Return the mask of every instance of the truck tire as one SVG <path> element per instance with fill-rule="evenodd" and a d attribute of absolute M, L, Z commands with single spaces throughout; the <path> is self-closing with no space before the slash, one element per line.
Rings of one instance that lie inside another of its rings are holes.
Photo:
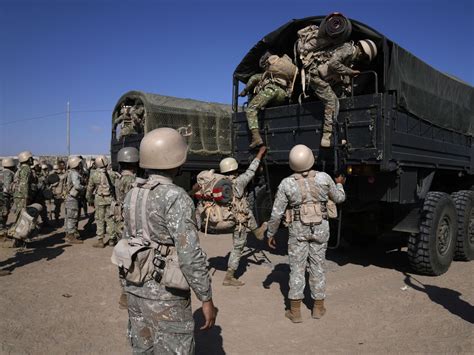
<path fill-rule="evenodd" d="M 451 195 L 456 207 L 458 222 L 458 230 L 454 260 L 467 261 L 474 259 L 474 192 L 472 191 L 465 190 L 456 192 Z"/>
<path fill-rule="evenodd" d="M 426 197 L 424 203 L 421 213 L 420 224 L 420 233 L 417 235 L 410 235 L 408 242 L 408 256 L 411 267 L 418 273 L 429 275 L 440 275 L 444 273 L 448 270 L 453 258 L 456 245 L 457 227 L 457 218 L 456 207 L 452 199 L 448 194 L 441 192 L 429 192 Z"/>

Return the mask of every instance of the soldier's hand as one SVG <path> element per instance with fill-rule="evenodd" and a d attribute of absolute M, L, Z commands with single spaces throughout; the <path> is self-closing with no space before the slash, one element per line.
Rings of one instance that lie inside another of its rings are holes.
<path fill-rule="evenodd" d="M 335 182 L 344 185 L 346 181 L 346 177 L 343 175 L 339 175 L 335 178 Z"/>
<path fill-rule="evenodd" d="M 260 160 L 263 158 L 266 153 L 267 149 L 267 147 L 263 145 L 263 146 L 260 147 L 258 152 L 256 158 Z"/>
<path fill-rule="evenodd" d="M 214 305 L 212 299 L 208 301 L 204 301 L 202 304 L 202 309 L 205 321 L 205 323 L 201 328 L 200 326 L 200 330 L 205 330 L 209 329 L 214 326 L 216 317 L 217 315 L 217 309 Z"/>
<path fill-rule="evenodd" d="M 267 242 L 269 247 L 272 249 L 276 249 L 276 241 L 274 237 L 269 237 Z"/>
<path fill-rule="evenodd" d="M 359 75 L 360 73 L 360 71 L 358 70 L 352 70 L 351 74 L 349 75 L 355 77 Z"/>
<path fill-rule="evenodd" d="M 248 94 L 247 93 L 246 89 L 243 89 L 239 94 L 240 97 L 244 97 Z"/>

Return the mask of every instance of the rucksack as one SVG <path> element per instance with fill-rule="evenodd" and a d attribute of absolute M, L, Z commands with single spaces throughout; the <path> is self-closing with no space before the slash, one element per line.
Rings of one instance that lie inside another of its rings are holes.
<path fill-rule="evenodd" d="M 197 182 L 200 188 L 194 196 L 199 200 L 199 206 L 198 210 L 200 214 L 200 219 L 205 222 L 205 233 L 209 228 L 216 232 L 228 230 L 236 226 L 236 221 L 232 209 L 232 203 L 234 199 L 232 181 L 224 175 L 216 173 L 212 170 L 206 170 L 198 174 L 197 178 Z"/>
<path fill-rule="evenodd" d="M 295 80 L 298 73 L 298 69 L 291 59 L 288 55 L 284 54 L 284 55 L 280 57 L 277 55 L 271 55 L 267 60 L 268 65 L 263 77 L 270 77 L 274 82 L 283 87 L 286 88 L 288 95 L 291 95 L 294 85 Z"/>

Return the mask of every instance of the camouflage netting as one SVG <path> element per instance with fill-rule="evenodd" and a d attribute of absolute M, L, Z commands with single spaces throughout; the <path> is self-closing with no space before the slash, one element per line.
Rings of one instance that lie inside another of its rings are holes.
<path fill-rule="evenodd" d="M 145 133 L 160 127 L 171 127 L 176 129 L 185 128 L 193 132 L 188 141 L 191 153 L 203 155 L 218 154 L 230 154 L 231 150 L 231 117 L 232 113 L 231 106 L 222 104 L 205 102 L 189 99 L 184 99 L 135 91 L 130 91 L 122 96 L 117 103 L 114 109 L 112 117 L 113 121 L 120 115 L 120 110 L 122 105 L 143 105 L 145 110 L 144 119 L 145 117 L 144 131 Z"/>

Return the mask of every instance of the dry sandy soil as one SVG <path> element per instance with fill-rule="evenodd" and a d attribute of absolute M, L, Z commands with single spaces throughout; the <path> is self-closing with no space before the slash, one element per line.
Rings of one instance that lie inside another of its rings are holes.
<path fill-rule="evenodd" d="M 208 255 L 213 282 L 214 301 L 219 310 L 216 326 L 208 332 L 196 331 L 197 353 L 202 354 L 391 353 L 474 353 L 474 263 L 454 262 L 447 273 L 439 277 L 414 276 L 408 271 L 406 252 L 400 245 L 398 238 L 382 237 L 371 247 L 354 247 L 328 252 L 327 271 L 327 314 L 322 320 L 315 320 L 310 317 L 310 301 L 308 296 L 303 311 L 303 324 L 293 324 L 284 317 L 288 287 L 288 269 L 283 230 L 278 251 L 272 253 L 260 242 L 249 236 L 250 248 L 246 250 L 239 273 L 246 285 L 240 288 L 221 287 L 231 242 L 231 235 L 201 235 L 201 242 Z M 82 245 L 69 245 L 64 243 L 64 235 L 61 229 L 51 230 L 24 249 L 0 249 L 0 269 L 11 270 L 11 275 L 0 278 L 0 352 L 30 354 L 127 354 L 132 352 L 126 337 L 127 312 L 119 309 L 117 303 L 120 292 L 116 269 L 110 262 L 111 247 L 99 250 L 91 247 L 94 239 L 89 239 Z M 193 298 L 197 327 L 202 323 L 200 304 Z"/>

